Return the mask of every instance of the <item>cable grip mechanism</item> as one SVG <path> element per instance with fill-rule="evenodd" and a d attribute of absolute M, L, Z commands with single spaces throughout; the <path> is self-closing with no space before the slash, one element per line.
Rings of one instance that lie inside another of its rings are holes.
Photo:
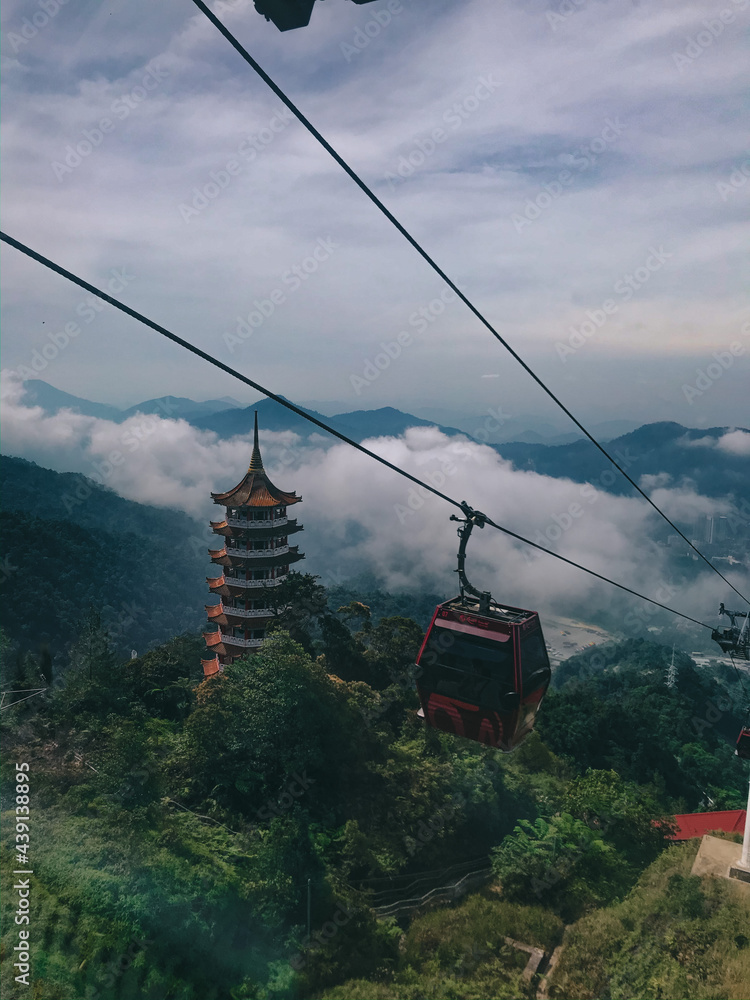
<path fill-rule="evenodd" d="M 464 500 L 460 505 L 465 517 L 463 518 L 452 514 L 449 519 L 460 522 L 462 526 L 457 529 L 460 542 L 458 553 L 458 567 L 456 571 L 459 576 L 461 598 L 464 599 L 466 593 L 471 594 L 479 599 L 479 612 L 490 614 L 491 592 L 480 592 L 468 581 L 465 571 L 466 548 L 474 525 L 483 529 L 488 517 L 482 513 L 471 508 Z"/>

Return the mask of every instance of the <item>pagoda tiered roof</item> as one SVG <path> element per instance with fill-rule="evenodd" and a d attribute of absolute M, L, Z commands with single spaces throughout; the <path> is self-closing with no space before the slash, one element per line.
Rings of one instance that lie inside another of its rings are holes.
<path fill-rule="evenodd" d="M 247 627 L 255 629 L 263 627 L 267 621 L 274 619 L 276 615 L 273 609 L 254 609 L 248 610 L 227 605 L 221 603 L 217 605 L 206 605 L 206 611 L 209 624 L 221 626 L 240 625 L 244 622 L 253 622 Z"/>
<path fill-rule="evenodd" d="M 242 481 L 231 490 L 224 493 L 211 493 L 214 503 L 230 506 L 268 507 L 281 504 L 287 506 L 301 501 L 296 492 L 288 493 L 277 488 L 269 479 L 263 467 L 258 441 L 258 423 L 256 410 L 254 428 L 254 445 L 248 470 Z"/>
<path fill-rule="evenodd" d="M 298 524 L 297 519 L 280 519 L 265 521 L 248 521 L 241 526 L 231 525 L 225 520 L 209 522 L 213 532 L 226 538 L 246 536 L 248 529 L 252 531 L 253 538 L 258 540 L 275 538 L 281 533 L 288 535 L 303 530 L 303 526 Z"/>
<path fill-rule="evenodd" d="M 300 554 L 297 546 L 283 546 L 284 551 L 279 551 L 274 549 L 258 550 L 230 549 L 208 550 L 212 562 L 227 569 L 238 566 L 244 573 L 245 569 L 277 567 L 296 562 L 304 558 L 304 554 Z"/>

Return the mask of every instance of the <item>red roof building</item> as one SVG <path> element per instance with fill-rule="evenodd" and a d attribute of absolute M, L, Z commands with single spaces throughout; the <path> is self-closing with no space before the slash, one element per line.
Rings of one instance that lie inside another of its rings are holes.
<path fill-rule="evenodd" d="M 223 543 L 219 549 L 208 549 L 212 562 L 221 568 L 221 576 L 207 579 L 210 592 L 219 598 L 219 603 L 206 606 L 209 630 L 203 633 L 207 646 L 207 658 L 202 660 L 205 677 L 210 677 L 220 672 L 225 664 L 261 646 L 268 625 L 275 615 L 273 595 L 286 578 L 291 564 L 305 558 L 296 546 L 288 545 L 288 536 L 302 530 L 296 519 L 287 518 L 287 507 L 302 501 L 300 496 L 277 489 L 269 479 L 263 467 L 258 441 L 258 424 L 256 411 L 254 431 L 254 446 L 248 471 L 240 483 L 226 493 L 211 493 L 214 502 L 227 508 L 223 520 L 210 522 L 213 532 L 222 537 Z"/>
<path fill-rule="evenodd" d="M 680 841 L 703 836 L 714 831 L 720 831 L 728 833 L 743 833 L 746 816 L 746 810 L 730 810 L 679 815 L 675 816 L 677 831 L 670 839 Z"/>

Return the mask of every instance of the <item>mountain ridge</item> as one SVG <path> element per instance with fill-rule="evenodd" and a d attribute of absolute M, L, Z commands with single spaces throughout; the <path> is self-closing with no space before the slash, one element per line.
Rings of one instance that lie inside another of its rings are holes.
<path fill-rule="evenodd" d="M 608 453 L 638 482 L 644 476 L 667 476 L 669 485 L 690 485 L 705 496 L 744 496 L 750 479 L 750 455 L 717 449 L 719 439 L 734 429 L 750 435 L 748 428 L 725 427 L 691 428 L 670 420 L 644 424 L 606 442 Z M 369 410 L 356 410 L 328 416 L 311 408 L 299 407 L 306 413 L 358 442 L 378 436 L 400 436 L 408 427 L 436 427 L 448 437 L 462 436 L 477 443 L 486 443 L 518 469 L 595 485 L 617 494 L 627 494 L 633 489 L 622 476 L 611 481 L 611 465 L 593 443 L 584 438 L 561 443 L 525 441 L 489 442 L 462 429 L 419 417 L 390 406 Z M 139 411 L 184 419 L 198 430 L 209 430 L 225 438 L 251 435 L 256 410 L 262 431 L 292 431 L 304 438 L 323 431 L 275 400 L 264 398 L 247 407 L 233 407 L 229 399 L 198 402 L 182 397 L 169 396 L 140 403 L 124 411 L 69 395 L 37 379 L 26 383 L 38 405 L 79 407 L 79 411 L 121 422 Z M 705 448 L 697 443 L 706 440 Z"/>

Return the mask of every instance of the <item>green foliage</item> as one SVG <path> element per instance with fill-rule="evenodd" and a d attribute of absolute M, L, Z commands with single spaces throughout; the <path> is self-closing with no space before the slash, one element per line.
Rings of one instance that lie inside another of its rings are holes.
<path fill-rule="evenodd" d="M 374 628 L 367 631 L 367 648 L 365 656 L 368 666 L 371 686 L 379 689 L 387 686 L 389 682 L 405 676 L 412 667 L 424 638 L 423 630 L 412 619 L 399 616 L 383 618 Z"/>
<path fill-rule="evenodd" d="M 133 705 L 137 705 L 148 715 L 174 721 L 184 720 L 195 705 L 195 687 L 203 677 L 199 659 L 205 652 L 204 642 L 198 636 L 182 635 L 172 639 L 141 657 L 129 661 L 123 665 L 122 672 L 129 699 Z"/>
<path fill-rule="evenodd" d="M 369 609 L 372 626 L 376 625 L 383 618 L 403 615 L 406 609 L 408 614 L 423 630 L 427 628 L 437 604 L 447 599 L 449 595 L 430 594 L 422 591 L 414 592 L 388 592 L 384 589 L 385 581 L 368 572 L 344 584 L 334 585 L 327 587 L 329 608 L 334 609 L 343 606 L 350 606 L 352 602 L 361 603 Z"/>
<path fill-rule="evenodd" d="M 482 999 L 533 995 L 534 987 L 520 976 L 528 956 L 507 944 L 506 937 L 551 949 L 566 921 L 623 896 L 663 846 L 663 833 L 652 823 L 664 813 L 665 782 L 643 763 L 653 751 L 653 733 L 630 726 L 642 744 L 643 762 L 619 733 L 603 754 L 626 764 L 583 772 L 566 734 L 555 727 L 548 745 L 535 733 L 510 757 L 425 727 L 417 720 L 409 673 L 423 629 L 400 614 L 380 614 L 352 597 L 333 612 L 314 577 L 293 573 L 278 601 L 276 631 L 257 654 L 239 660 L 208 681 L 200 674 L 201 639 L 183 634 L 139 657 L 122 661 L 103 616 L 93 614 L 78 628 L 67 665 L 3 644 L 3 665 L 31 687 L 42 683 L 52 666 L 52 692 L 2 717 L 7 753 L 31 762 L 35 813 L 34 866 L 39 925 L 44 928 L 33 988 L 39 999 L 83 997 L 94 988 L 113 1000 L 291 1000 L 313 996 Z M 559 696 L 565 698 L 573 732 L 586 732 L 589 688 L 597 713 L 613 695 L 624 726 L 630 725 L 640 696 L 659 706 L 692 704 L 710 688 L 698 672 L 681 671 L 684 687 L 677 694 L 655 689 L 656 677 L 636 675 L 635 662 L 646 647 L 627 647 L 627 668 L 568 679 Z M 400 897 L 405 885 L 429 871 L 439 880 L 456 863 L 484 857 L 494 848 L 494 866 L 503 885 L 452 907 L 417 916 L 404 931 L 392 920 L 376 920 L 369 903 Z M 713 788 L 720 778 L 721 746 L 716 734 L 699 730 L 676 748 L 690 782 Z M 682 872 L 667 886 L 680 920 L 697 924 L 714 913 L 702 890 Z M 311 929 L 325 931 L 315 946 L 305 935 L 308 878 L 312 880 Z M 350 916 L 341 926 L 330 921 L 342 905 Z"/>
<path fill-rule="evenodd" d="M 567 811 L 583 820 L 591 827 L 601 831 L 604 839 L 612 844 L 626 862 L 630 863 L 634 871 L 638 872 L 656 858 L 665 845 L 665 838 L 676 831 L 671 817 L 660 816 L 659 806 L 649 791 L 623 779 L 616 771 L 596 771 L 589 768 L 585 775 L 575 778 L 567 789 L 565 803 Z"/>
<path fill-rule="evenodd" d="M 397 962 L 381 968 L 375 982 L 353 979 L 324 993 L 325 1000 L 348 1000 L 352 998 L 394 1000 L 429 997 L 438 1000 L 481 1000 L 488 997 L 514 999 L 533 994 L 521 975 L 530 955 L 508 943 L 507 938 L 550 951 L 562 938 L 563 924 L 559 918 L 542 908 L 516 905 L 501 901 L 491 894 L 473 895 L 454 907 L 438 910 L 416 917 L 405 934 Z"/>
<path fill-rule="evenodd" d="M 92 609 L 84 622 L 80 624 L 78 639 L 71 648 L 69 656 L 69 666 L 61 686 L 56 687 L 51 697 L 54 714 L 66 717 L 80 717 L 85 714 L 103 718 L 111 711 L 122 712 L 126 707 L 129 695 L 122 669 L 112 645 L 108 632 L 103 626 L 100 613 Z"/>
<path fill-rule="evenodd" d="M 329 614 L 321 620 L 322 651 L 324 655 L 326 668 L 344 680 L 365 682 L 375 690 L 383 690 L 410 677 L 424 634 L 419 625 L 411 619 L 401 616 L 384 617 L 373 627 L 369 607 L 357 601 L 352 601 L 347 605 L 339 608 L 336 616 Z M 361 619 L 363 626 L 353 634 L 347 623 Z M 403 708 L 401 693 L 394 700 Z"/>
<path fill-rule="evenodd" d="M 269 604 L 273 609 L 276 617 L 268 631 L 281 630 L 285 631 L 309 653 L 313 652 L 313 638 L 326 611 L 326 589 L 317 583 L 317 577 L 292 571 L 279 587 L 270 589 L 268 594 Z"/>
<path fill-rule="evenodd" d="M 489 951 L 503 947 L 506 937 L 550 951 L 558 944 L 562 937 L 563 923 L 559 918 L 543 907 L 514 904 L 497 898 L 495 893 L 472 895 L 458 906 L 434 911 L 415 919 L 407 931 L 403 949 L 404 961 L 409 965 L 417 967 L 437 956 L 443 964 L 455 963 L 480 944 Z"/>
<path fill-rule="evenodd" d="M 606 842 L 600 832 L 592 829 L 583 821 L 564 813 L 547 821 L 539 817 L 533 824 L 524 819 L 493 853 L 493 869 L 501 884 L 504 897 L 512 901 L 538 901 L 550 907 L 567 921 L 594 907 L 615 898 L 625 887 L 622 860 L 612 845 Z"/>
<path fill-rule="evenodd" d="M 346 681 L 366 681 L 369 673 L 365 659 L 363 645 L 354 636 L 344 622 L 335 616 L 329 614 L 324 617 L 321 623 L 322 643 L 326 669 Z"/>
<path fill-rule="evenodd" d="M 549 996 L 573 1000 L 603 997 L 619 1000 L 634 998 L 684 998 L 688 1000 L 745 1000 L 750 979 L 750 942 L 743 932 L 750 924 L 750 896 L 721 878 L 691 876 L 690 870 L 698 845 L 695 841 L 670 847 L 643 873 L 637 885 L 622 903 L 583 918 L 566 933 L 562 957 L 552 977 Z"/>
<path fill-rule="evenodd" d="M 96 813 L 77 819 L 57 810 L 37 813 L 34 826 L 34 870 L 31 923 L 40 948 L 34 955 L 34 971 L 46 984 L 35 983 L 38 997 L 84 997 L 97 988 L 105 998 L 123 995 L 159 1000 L 167 994 L 194 1000 L 229 1000 L 230 988 L 244 979 L 265 979 L 267 961 L 278 956 L 278 947 L 261 917 L 264 899 L 270 903 L 276 887 L 264 884 L 252 856 L 238 850 L 226 832 L 207 829 L 189 817 L 165 818 L 154 827 L 127 831 L 95 822 Z M 136 956 L 125 972 L 110 973 L 129 952 Z M 6 883 L 2 904 L 9 909 L 15 896 Z M 171 850 L 160 845 L 161 836 L 171 833 Z M 19 995 L 6 980 L 3 997 Z M 16 931 L 8 929 L 5 942 L 17 943 Z M 8 874 L 13 867 L 6 853 L 2 870 Z M 13 928 L 12 920 L 5 919 L 4 927 Z"/>
<path fill-rule="evenodd" d="M 117 809 L 122 810 L 125 818 L 160 799 L 164 787 L 163 775 L 157 766 L 153 754 L 154 744 L 159 742 L 160 728 L 156 720 L 150 720 L 146 723 L 127 719 L 120 721 L 104 728 L 105 747 L 98 761 L 95 786 Z"/>
<path fill-rule="evenodd" d="M 574 778 L 567 787 L 564 798 L 564 811 L 547 821 L 541 818 L 532 823 L 522 820 L 512 836 L 506 838 L 493 853 L 493 869 L 500 880 L 505 898 L 527 901 L 535 897 L 553 908 L 567 920 L 574 919 L 590 909 L 618 898 L 634 883 L 642 869 L 654 859 L 665 846 L 665 837 L 674 831 L 667 817 L 656 822 L 659 812 L 656 803 L 646 790 L 625 781 L 614 771 L 596 771 L 589 769 L 585 775 Z"/>
<path fill-rule="evenodd" d="M 357 748 L 368 742 L 355 709 L 349 703 L 345 694 L 307 654 L 283 632 L 270 637 L 257 655 L 246 657 L 227 667 L 222 675 L 203 684 L 199 690 L 197 706 L 186 723 L 185 735 L 192 752 L 190 766 L 192 784 L 200 794 L 210 795 L 225 806 L 251 815 L 268 800 L 274 802 L 292 782 L 297 782 L 294 792 L 314 814 L 334 819 L 343 790 L 354 786 L 365 778 L 361 756 L 355 752 L 341 753 L 341 746 Z"/>
<path fill-rule="evenodd" d="M 631 640 L 620 644 L 597 647 L 567 661 L 555 673 L 557 689 L 549 691 L 537 724 L 541 737 L 555 753 L 569 758 L 581 769 L 614 770 L 626 781 L 653 786 L 660 796 L 662 807 L 680 813 L 716 802 L 735 802 L 746 787 L 742 766 L 731 749 L 741 723 L 740 706 L 710 674 L 698 670 L 684 652 L 676 655 L 679 671 L 677 688 L 669 690 L 664 679 L 672 650 L 644 640 Z"/>

